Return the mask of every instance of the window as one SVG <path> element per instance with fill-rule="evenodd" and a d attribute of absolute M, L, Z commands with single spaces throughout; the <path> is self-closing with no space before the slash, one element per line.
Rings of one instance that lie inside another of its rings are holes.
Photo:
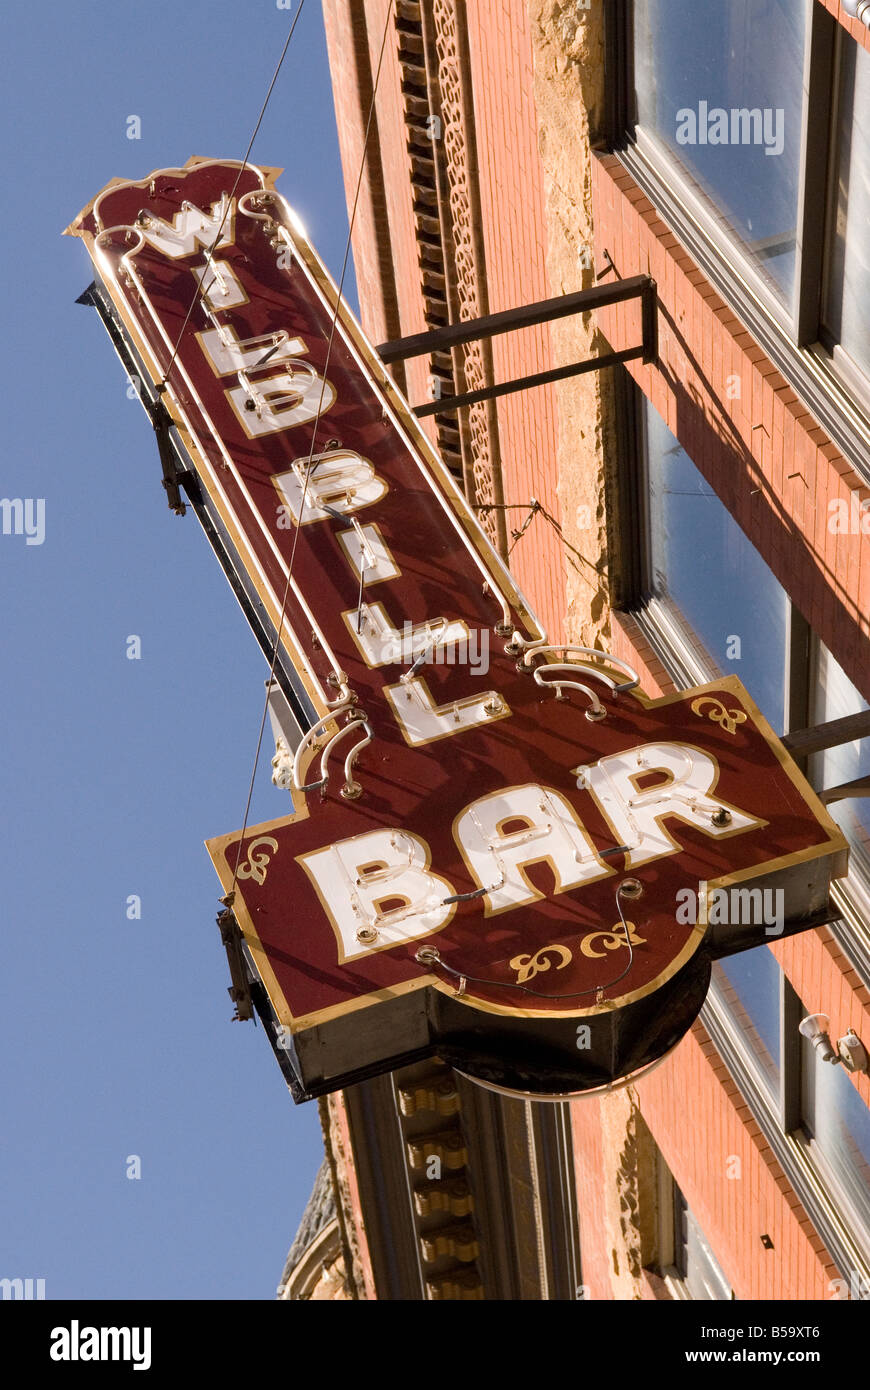
<path fill-rule="evenodd" d="M 675 1265 L 691 1297 L 697 1300 L 729 1300 L 733 1298 L 731 1289 L 698 1223 L 691 1212 L 682 1193 L 676 1187 L 674 1204 L 675 1222 Z"/>
<path fill-rule="evenodd" d="M 632 613 L 678 686 L 713 680 L 719 671 L 737 673 L 776 731 L 825 722 L 867 707 L 858 692 L 788 599 L 785 591 L 648 401 L 636 393 L 642 457 L 625 471 L 635 489 L 634 512 L 641 514 L 640 533 L 625 532 L 642 557 Z M 718 961 L 701 1017 L 791 1183 L 841 1270 L 870 1275 L 870 1113 L 843 1067 L 822 1063 L 797 1031 L 801 1016 L 826 1007 L 822 997 L 803 1007 L 770 948 L 765 946 Z M 833 803 L 832 810 L 853 843 L 852 864 L 841 907 L 849 922 L 830 926 L 837 940 L 868 981 L 870 956 L 862 873 L 870 869 L 870 798 Z M 675 1238 L 667 1269 L 682 1297 L 715 1297 L 715 1256 L 693 1225 L 693 1217 L 676 1193 L 672 1198 Z M 861 742 L 825 751 L 808 759 L 807 776 L 821 789 L 870 773 L 870 745 Z M 709 1292 L 685 1292 L 697 1277 Z"/>
<path fill-rule="evenodd" d="M 754 1069 L 772 1097 L 778 1096 L 780 1077 L 781 1019 L 781 994 L 782 972 L 777 960 L 766 945 L 713 963 L 713 987 L 718 999 L 731 1016 L 738 1030 L 747 1065 Z"/>
<path fill-rule="evenodd" d="M 815 656 L 815 678 L 812 703 L 812 718 L 814 723 L 822 723 L 868 709 L 868 705 L 824 645 L 819 641 Z M 823 789 L 847 783 L 870 774 L 870 737 L 836 747 L 817 754 L 811 759 L 810 776 L 814 786 Z M 852 847 L 851 876 L 870 883 L 870 797 L 845 799 L 832 804 L 831 809 L 835 818 L 849 839 Z"/>
<path fill-rule="evenodd" d="M 826 722 L 869 707 L 824 645 L 806 628 L 804 646 L 793 649 L 787 637 L 795 616 L 784 589 L 645 396 L 641 398 L 647 521 L 647 571 L 643 583 L 655 645 L 667 644 L 683 668 L 686 684 L 715 678 L 718 673 L 736 673 L 777 733 L 795 726 L 786 700 L 790 698 L 799 711 L 797 727 Z M 870 796 L 833 802 L 831 812 L 851 841 L 850 885 L 870 899 Z M 829 788 L 870 774 L 870 738 L 813 755 L 806 773 L 816 789 Z"/>
<path fill-rule="evenodd" d="M 680 1300 L 733 1300 L 733 1292 L 701 1227 L 666 1164 L 660 1152 L 656 1151 L 658 1202 L 657 1217 L 657 1271 L 664 1279 L 673 1297 Z"/>
<path fill-rule="evenodd" d="M 738 674 L 776 732 L 784 726 L 784 674 L 788 602 L 783 588 L 649 402 L 643 397 L 649 507 L 650 590 L 698 654 L 698 680 L 713 679 L 718 672 Z"/>
<path fill-rule="evenodd" d="M 801 152 L 804 53 L 806 45 L 806 7 L 798 0 L 735 0 L 710 6 L 691 0 L 637 0 L 634 7 L 636 120 L 681 167 L 695 188 L 719 212 L 729 233 L 738 240 L 778 295 L 788 304 L 794 294 Z"/>
<path fill-rule="evenodd" d="M 608 88 L 609 137 L 622 162 L 702 270 L 847 458 L 870 480 L 870 272 L 866 237 L 870 200 L 870 56 L 817 0 L 611 0 L 606 9 L 613 78 Z"/>
<path fill-rule="evenodd" d="M 820 1059 L 819 1054 L 808 1039 L 802 1037 L 800 1055 L 802 1128 L 808 1139 L 817 1164 L 851 1210 L 856 1227 L 870 1233 L 870 1113 L 842 1064 L 833 1065 Z"/>
<path fill-rule="evenodd" d="M 831 184 L 830 247 L 824 298 L 824 338 L 830 345 L 840 344 L 843 352 L 870 376 L 870 260 L 867 253 L 867 228 L 870 223 L 870 53 L 856 44 L 842 43 L 839 50 L 838 103 L 835 131 L 835 152 Z"/>

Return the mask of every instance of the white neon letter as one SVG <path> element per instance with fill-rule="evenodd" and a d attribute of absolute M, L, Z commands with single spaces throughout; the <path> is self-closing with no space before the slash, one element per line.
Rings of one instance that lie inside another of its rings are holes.
<path fill-rule="evenodd" d="M 207 257 L 203 265 L 191 267 L 192 273 L 200 285 L 203 300 L 213 310 L 224 310 L 240 306 L 248 301 L 248 297 L 232 265 L 228 262 Z"/>
<path fill-rule="evenodd" d="M 286 364 L 288 370 L 278 375 L 228 389 L 227 394 L 243 427 L 251 439 L 297 426 L 326 413 L 335 401 L 337 393 L 330 383 L 318 375 L 310 364 L 300 359 L 289 359 Z"/>
<path fill-rule="evenodd" d="M 207 330 L 197 335 L 213 369 L 220 376 L 254 369 L 268 355 L 268 361 L 262 365 L 275 367 L 306 352 L 306 346 L 303 340 L 285 335 L 285 341 L 279 341 L 276 349 L 277 334 L 271 334 L 253 339 L 239 339 L 231 325 L 223 325 L 218 329 Z M 255 383 L 259 386 L 272 386 L 274 378 L 269 378 L 265 381 Z"/>
<path fill-rule="evenodd" d="M 298 856 L 298 860 L 315 886 L 337 936 L 340 963 L 368 955 L 373 951 L 430 935 L 445 926 L 455 909 L 442 901 L 455 892 L 448 881 L 429 870 L 430 854 L 426 841 L 403 829 L 380 829 L 345 839 L 323 849 Z"/>
<path fill-rule="evenodd" d="M 461 620 L 448 621 L 440 617 L 422 624 L 406 623 L 403 629 L 397 629 L 391 623 L 382 603 L 362 604 L 358 619 L 357 610 L 350 610 L 343 615 L 357 644 L 370 667 L 400 662 L 411 664 L 421 653 L 428 652 L 433 660 L 438 649 L 453 644 L 460 644 L 460 651 L 466 652 L 468 639 L 468 626 Z"/>
<path fill-rule="evenodd" d="M 676 817 L 715 837 L 751 829 L 765 823 L 709 795 L 716 784 L 718 769 L 713 759 L 695 748 L 676 743 L 651 743 L 603 759 L 587 767 L 574 769 L 580 787 L 589 790 L 612 825 L 619 844 L 629 846 L 628 864 L 633 866 L 676 852 L 680 847 L 661 823 L 666 817 Z M 638 787 L 638 779 L 645 774 L 664 774 L 666 779 L 649 788 Z"/>
<path fill-rule="evenodd" d="M 294 522 L 299 520 L 304 491 L 305 497 L 302 524 L 328 519 L 329 514 L 322 508 L 327 505 L 344 515 L 378 501 L 387 493 L 387 486 L 376 474 L 371 463 L 355 453 L 343 449 L 314 456 L 310 470 L 307 457 L 294 460 L 290 471 L 275 476 L 274 481 Z M 309 483 L 305 489 L 306 471 Z"/>
<path fill-rule="evenodd" d="M 376 525 L 357 524 L 352 529 L 336 532 L 337 538 L 358 577 L 362 576 L 367 585 L 399 577 L 401 573 Z"/>
<path fill-rule="evenodd" d="M 525 871 L 530 865 L 547 862 L 555 879 L 554 893 L 565 892 L 614 872 L 601 864 L 589 839 L 566 799 L 558 792 L 532 783 L 487 795 L 471 804 L 457 819 L 453 830 L 464 858 L 479 885 L 489 890 L 484 897 L 487 915 L 533 902 L 546 896 L 531 885 Z"/>
<path fill-rule="evenodd" d="M 434 701 L 425 681 L 418 677 L 384 688 L 384 693 L 390 702 L 406 742 L 414 746 L 449 736 L 469 728 L 509 716 L 511 712 L 506 702 L 497 692 L 490 690 L 438 706 Z"/>
<path fill-rule="evenodd" d="M 211 247 L 214 243 L 222 224 L 221 236 L 217 246 L 222 247 L 233 243 L 233 214 L 229 211 L 229 196 L 225 192 L 218 203 L 213 204 L 210 214 L 205 212 L 186 201 L 182 202 L 181 209 L 174 217 L 171 224 L 149 212 L 145 212 L 143 221 L 137 223 L 137 228 L 148 242 L 157 249 L 173 259 L 191 255 L 201 247 Z"/>

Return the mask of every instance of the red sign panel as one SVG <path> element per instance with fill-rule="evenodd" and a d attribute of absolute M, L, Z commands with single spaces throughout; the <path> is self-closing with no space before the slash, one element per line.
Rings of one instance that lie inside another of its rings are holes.
<path fill-rule="evenodd" d="M 261 605 L 311 728 L 285 770 L 296 814 L 209 842 L 209 849 L 266 991 L 303 1092 L 313 1095 L 431 1050 L 487 1081 L 534 1093 L 562 1094 L 613 1081 L 662 1055 L 683 1034 L 702 1003 L 712 958 L 824 913 L 830 877 L 845 870 L 845 841 L 735 677 L 659 702 L 640 695 L 633 674 L 606 654 L 551 646 L 350 314 L 267 171 L 193 160 L 187 167 L 108 186 L 70 229 L 84 238 L 121 323 L 164 400 L 241 575 Z"/>

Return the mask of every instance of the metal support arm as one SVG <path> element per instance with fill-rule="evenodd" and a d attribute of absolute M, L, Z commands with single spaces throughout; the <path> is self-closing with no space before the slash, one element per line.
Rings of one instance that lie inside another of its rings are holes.
<path fill-rule="evenodd" d="M 782 738 L 782 743 L 796 759 L 831 748 L 870 737 L 870 710 L 865 710 L 812 727 L 791 732 Z M 825 804 L 849 798 L 870 796 L 870 777 L 865 776 L 818 792 L 820 800 Z"/>
<path fill-rule="evenodd" d="M 444 350 L 463 344 L 637 298 L 641 299 L 642 321 L 642 344 L 635 348 L 606 354 L 581 362 L 497 384 L 474 391 L 425 403 L 413 408 L 417 417 L 455 412 L 461 407 L 639 358 L 648 363 L 657 360 L 656 282 L 649 276 L 641 275 L 580 291 L 384 343 L 377 350 L 382 360 L 387 363 Z"/>

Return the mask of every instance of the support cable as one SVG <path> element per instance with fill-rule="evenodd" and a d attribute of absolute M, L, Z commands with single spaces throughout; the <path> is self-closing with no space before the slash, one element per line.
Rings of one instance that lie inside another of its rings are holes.
<path fill-rule="evenodd" d="M 313 425 L 310 449 L 305 472 L 300 505 L 296 517 L 281 612 L 277 628 L 265 701 L 248 792 L 244 820 L 235 862 L 231 891 L 221 901 L 228 906 L 232 905 L 244 843 L 268 710 L 268 690 L 273 678 L 289 594 L 296 551 L 314 458 L 317 431 L 323 406 L 329 362 L 334 341 L 343 288 L 350 256 L 352 234 L 360 196 L 369 140 L 386 43 L 393 7 L 391 3 L 387 8 L 387 13 L 369 109 L 354 198 L 350 218 L 335 306 L 322 376 L 320 397 Z"/>

